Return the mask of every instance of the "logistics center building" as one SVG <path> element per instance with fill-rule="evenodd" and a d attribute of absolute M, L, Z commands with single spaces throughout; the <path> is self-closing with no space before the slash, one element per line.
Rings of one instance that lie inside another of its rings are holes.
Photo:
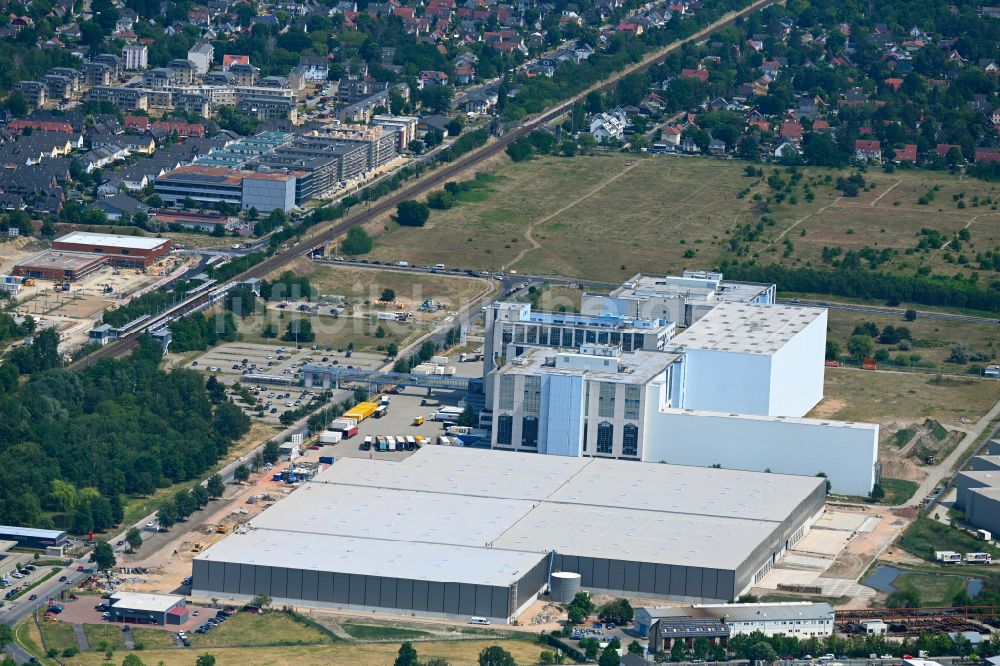
<path fill-rule="evenodd" d="M 170 239 L 85 232 L 73 232 L 52 241 L 52 250 L 95 254 L 105 256 L 111 265 L 132 268 L 149 268 L 162 257 L 168 254 L 171 248 Z"/>
<path fill-rule="evenodd" d="M 231 535 L 194 558 L 192 591 L 195 596 L 248 599 L 263 591 L 279 603 L 459 618 L 480 615 L 497 622 L 511 622 L 546 589 L 550 572 L 577 572 L 585 589 L 621 595 L 723 601 L 735 599 L 761 578 L 787 549 L 805 534 L 824 507 L 825 481 L 819 478 L 600 459 L 428 446 L 401 462 L 344 458 L 256 518 L 251 527 Z"/>

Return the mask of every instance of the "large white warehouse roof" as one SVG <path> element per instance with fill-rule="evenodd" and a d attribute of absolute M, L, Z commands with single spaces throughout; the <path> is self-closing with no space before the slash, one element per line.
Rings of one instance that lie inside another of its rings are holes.
<path fill-rule="evenodd" d="M 826 309 L 784 305 L 729 302 L 719 304 L 674 338 L 671 343 L 684 348 L 769 355 L 774 354 L 817 319 L 826 316 Z"/>

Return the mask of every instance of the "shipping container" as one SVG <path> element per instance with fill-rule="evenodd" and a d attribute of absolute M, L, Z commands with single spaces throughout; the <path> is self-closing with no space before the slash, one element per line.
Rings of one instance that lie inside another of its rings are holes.
<path fill-rule="evenodd" d="M 341 440 L 343 436 L 341 432 L 339 431 L 328 430 L 321 433 L 319 439 L 320 442 L 324 444 L 336 444 Z"/>
<path fill-rule="evenodd" d="M 318 461 L 322 464 L 333 464 L 334 462 L 334 457 L 330 456 L 320 456 Z"/>
<path fill-rule="evenodd" d="M 386 436 L 384 440 L 386 448 L 385 450 L 394 451 L 396 443 L 395 437 L 391 436 Z"/>
<path fill-rule="evenodd" d="M 378 406 L 378 404 L 371 402 L 362 402 L 346 412 L 343 416 L 347 418 L 352 418 L 359 422 L 370 417 Z"/>

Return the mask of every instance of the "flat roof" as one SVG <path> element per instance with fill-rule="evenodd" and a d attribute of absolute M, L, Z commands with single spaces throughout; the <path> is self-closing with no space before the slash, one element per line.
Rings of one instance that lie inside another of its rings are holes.
<path fill-rule="evenodd" d="M 428 445 L 401 462 L 374 461 L 358 458 L 342 458 L 314 478 L 313 482 L 376 486 L 482 497 L 534 500 L 543 500 L 568 481 L 587 464 L 587 459 L 578 458 Z"/>
<path fill-rule="evenodd" d="M 612 382 L 642 385 L 647 384 L 681 358 L 680 354 L 659 351 L 643 350 L 622 353 L 616 356 L 605 357 L 582 354 L 579 349 L 556 349 L 541 347 L 532 347 L 520 356 L 512 360 L 497 371 L 500 374 L 539 375 L 543 374 L 577 376 L 582 375 L 589 379 Z M 596 367 L 558 367 L 549 364 L 549 360 L 561 354 L 599 360 L 606 358 L 614 363 L 607 369 Z"/>
<path fill-rule="evenodd" d="M 568 483 L 548 497 L 551 502 L 589 505 L 768 521 L 780 521 L 821 484 L 822 480 L 815 477 L 782 475 L 723 469 L 661 464 L 638 464 L 628 461 L 595 458 Z"/>
<path fill-rule="evenodd" d="M 76 253 L 49 249 L 18 264 L 18 268 L 34 269 L 38 270 L 47 269 L 53 269 L 65 271 L 77 271 L 85 269 L 106 261 L 107 256 L 90 253 Z"/>
<path fill-rule="evenodd" d="M 320 534 L 331 533 L 347 536 L 378 538 L 393 541 L 409 541 L 482 547 L 496 539 L 514 523 L 530 511 L 533 505 L 531 501 L 468 496 L 456 496 L 440 493 L 323 483 L 306 485 L 254 519 L 254 527 Z"/>
<path fill-rule="evenodd" d="M 541 554 L 497 549 L 349 537 L 329 534 L 309 534 L 279 530 L 257 529 L 242 533 L 233 533 L 195 557 L 198 561 L 231 562 L 296 569 L 445 582 L 465 583 L 507 587 L 519 579 L 547 555 Z"/>
<path fill-rule="evenodd" d="M 183 596 L 128 592 L 114 592 L 111 597 L 113 608 L 153 612 L 166 612 L 184 600 Z"/>
<path fill-rule="evenodd" d="M 612 297 L 643 300 L 655 298 L 683 298 L 690 301 L 743 302 L 752 301 L 768 291 L 773 285 L 752 283 L 724 281 L 721 274 L 692 271 L 680 276 L 668 276 L 648 274 L 637 274 L 609 293 Z"/>
<path fill-rule="evenodd" d="M 87 232 L 75 231 L 52 241 L 56 243 L 73 243 L 123 248 L 153 250 L 170 243 L 169 239 L 137 236 L 130 236 Z"/>
<path fill-rule="evenodd" d="M 436 580 L 433 563 L 448 561 L 456 567 L 459 575 L 475 582 L 481 556 L 495 584 L 508 584 L 507 572 L 516 569 L 522 573 L 552 549 L 562 554 L 735 570 L 778 529 L 785 519 L 825 483 L 824 479 L 741 471 L 428 445 L 400 462 L 344 457 L 255 518 L 248 535 L 231 535 L 197 558 Z M 403 552 L 413 552 L 413 557 L 398 557 Z"/>
<path fill-rule="evenodd" d="M 22 537 L 59 538 L 66 535 L 66 531 L 35 528 L 0 525 L 0 534 L 5 535 L 14 535 Z"/>
<path fill-rule="evenodd" d="M 682 348 L 769 355 L 775 353 L 809 325 L 819 318 L 826 315 L 826 309 L 786 305 L 726 302 L 719 304 L 674 338 L 670 342 Z"/>
<path fill-rule="evenodd" d="M 749 554 L 770 536 L 777 527 L 777 523 L 666 512 L 659 510 L 641 510 L 543 502 L 494 542 L 494 547 L 543 553 L 553 550 L 563 555 L 578 556 L 723 569 L 736 569 L 745 561 Z"/>
<path fill-rule="evenodd" d="M 828 602 L 783 602 L 779 603 L 751 603 L 737 604 L 695 605 L 693 609 L 715 617 L 725 617 L 728 622 L 777 621 L 786 620 L 828 620 L 834 618 L 834 609 Z"/>

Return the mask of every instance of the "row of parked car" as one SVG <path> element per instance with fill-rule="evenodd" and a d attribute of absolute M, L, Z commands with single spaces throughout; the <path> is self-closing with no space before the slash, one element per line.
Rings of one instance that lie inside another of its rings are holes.
<path fill-rule="evenodd" d="M 226 620 L 236 612 L 235 609 L 227 607 L 218 611 L 213 618 L 208 620 L 195 631 L 196 633 L 205 634 Z"/>

